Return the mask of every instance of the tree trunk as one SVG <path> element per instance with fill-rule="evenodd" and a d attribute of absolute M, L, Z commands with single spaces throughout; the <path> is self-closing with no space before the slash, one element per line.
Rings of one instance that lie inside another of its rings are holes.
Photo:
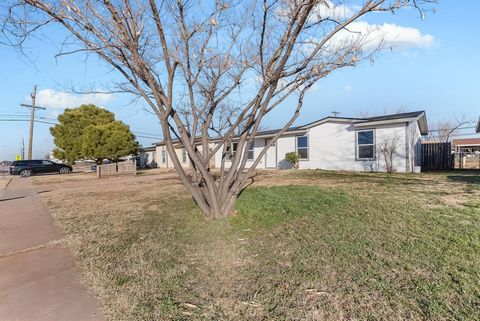
<path fill-rule="evenodd" d="M 212 196 L 216 198 L 216 204 L 212 204 L 209 207 L 209 211 L 204 213 L 208 218 L 218 219 L 225 218 L 235 213 L 235 208 L 236 196 L 229 196 L 219 197 L 214 195 L 209 195 L 208 199 L 211 199 Z M 206 198 L 204 201 L 208 201 Z"/>

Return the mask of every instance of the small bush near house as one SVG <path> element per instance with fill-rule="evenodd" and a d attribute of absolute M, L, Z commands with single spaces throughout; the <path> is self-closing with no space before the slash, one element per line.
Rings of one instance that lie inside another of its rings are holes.
<path fill-rule="evenodd" d="M 299 160 L 299 155 L 295 152 L 288 152 L 290 153 L 286 153 L 285 157 L 285 161 L 286 160 L 292 163 L 294 168 L 298 168 Z"/>

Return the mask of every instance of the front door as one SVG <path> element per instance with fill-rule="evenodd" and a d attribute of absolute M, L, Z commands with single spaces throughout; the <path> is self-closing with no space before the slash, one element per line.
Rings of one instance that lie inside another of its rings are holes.
<path fill-rule="evenodd" d="M 277 166 L 277 155 L 276 142 L 274 142 L 268 149 L 265 155 L 265 164 L 266 168 L 276 168 Z M 265 145 L 267 145 L 270 143 L 271 139 L 266 139 L 265 141 Z"/>

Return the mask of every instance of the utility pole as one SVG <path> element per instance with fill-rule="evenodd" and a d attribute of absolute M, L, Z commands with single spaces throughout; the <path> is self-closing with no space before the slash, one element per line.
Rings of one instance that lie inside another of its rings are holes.
<path fill-rule="evenodd" d="M 26 159 L 25 158 L 25 150 L 24 139 L 22 136 L 22 141 L 21 156 L 22 160 Z"/>
<path fill-rule="evenodd" d="M 36 98 L 37 85 L 34 85 L 33 91 L 31 94 L 32 103 L 31 105 L 25 104 L 20 104 L 20 106 L 24 107 L 31 108 L 30 123 L 29 141 L 28 150 L 28 160 L 32 160 L 33 137 L 34 124 L 35 118 L 35 110 L 38 109 L 45 110 L 46 108 L 44 107 L 36 106 L 35 102 Z"/>

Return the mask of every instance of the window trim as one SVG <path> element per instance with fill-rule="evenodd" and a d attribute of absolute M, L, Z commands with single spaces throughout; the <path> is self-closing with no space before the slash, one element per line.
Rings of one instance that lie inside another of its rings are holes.
<path fill-rule="evenodd" d="M 182 151 L 181 157 L 182 155 L 181 163 L 183 164 L 187 164 L 188 160 L 188 156 L 187 152 L 185 148 L 183 148 Z"/>
<path fill-rule="evenodd" d="M 249 144 L 249 146 L 247 147 L 249 147 L 247 155 L 247 160 L 253 160 L 255 159 L 254 148 L 254 140 L 252 140 Z M 250 157 L 250 153 L 251 151 L 251 156 L 253 157 Z"/>
<path fill-rule="evenodd" d="M 301 135 L 295 136 L 295 151 L 299 156 L 299 161 L 308 161 L 309 159 L 310 154 L 309 151 L 310 144 L 309 140 L 309 136 L 308 134 L 306 135 Z M 301 137 L 306 137 L 307 141 L 307 146 L 305 147 L 300 147 L 302 149 L 306 149 L 307 151 L 307 156 L 306 158 L 302 158 L 298 152 L 299 146 L 298 148 L 298 138 L 300 138 Z"/>
<path fill-rule="evenodd" d="M 375 128 L 370 128 L 368 129 L 356 130 L 355 133 L 355 160 L 358 161 L 370 161 L 375 160 L 377 159 L 376 154 L 376 132 Z M 371 144 L 359 144 L 358 141 L 358 133 L 363 132 L 369 132 L 369 131 L 373 132 L 373 143 Z M 359 147 L 362 146 L 373 146 L 373 157 L 371 158 L 363 158 L 359 157 Z"/>
<path fill-rule="evenodd" d="M 231 142 L 228 151 L 230 154 L 230 156 L 225 160 L 230 161 L 231 161 L 237 151 L 238 146 L 238 142 Z M 252 140 L 252 141 L 249 145 L 249 149 L 247 155 L 247 161 L 251 161 L 255 159 L 255 155 L 254 148 L 255 147 L 254 140 Z M 252 158 L 249 157 L 250 151 L 252 152 Z M 234 150 L 234 146 L 235 144 L 236 148 Z"/>
<path fill-rule="evenodd" d="M 161 151 L 161 163 L 163 164 L 167 164 L 167 152 L 165 148 L 164 147 Z"/>
<path fill-rule="evenodd" d="M 229 148 L 227 150 L 228 155 L 226 160 L 231 162 L 232 160 L 235 156 L 236 150 L 238 147 L 238 142 L 231 142 Z M 234 146 L 236 146 L 235 150 L 234 147 Z"/>

